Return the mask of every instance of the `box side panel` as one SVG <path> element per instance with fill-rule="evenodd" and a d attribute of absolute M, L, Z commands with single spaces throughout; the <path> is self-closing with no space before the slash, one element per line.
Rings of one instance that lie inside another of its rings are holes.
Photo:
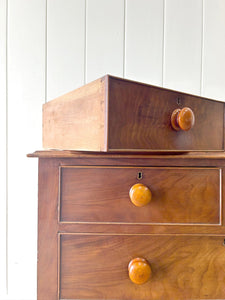
<path fill-rule="evenodd" d="M 105 94 L 105 83 L 106 77 L 103 77 L 78 89 L 60 97 L 43 105 L 43 148 L 48 149 L 86 150 L 99 151 L 104 150 L 105 146 L 104 136 Z"/>

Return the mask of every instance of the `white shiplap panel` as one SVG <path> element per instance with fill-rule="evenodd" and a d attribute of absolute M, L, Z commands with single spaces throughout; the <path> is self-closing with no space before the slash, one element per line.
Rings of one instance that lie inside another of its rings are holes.
<path fill-rule="evenodd" d="M 202 89 L 202 93 L 204 96 L 220 100 L 225 101 L 225 0 L 204 0 L 204 29 L 203 34 L 204 38 L 203 57 L 203 68 Z"/>
<path fill-rule="evenodd" d="M 125 26 L 126 30 L 125 47 L 125 77 L 127 78 L 157 85 L 162 85 L 163 42 L 163 0 L 126 0 L 126 13 Z"/>
<path fill-rule="evenodd" d="M 48 0 L 47 4 L 47 100 L 51 100 L 84 84 L 84 59 L 85 37 L 85 0 Z"/>
<path fill-rule="evenodd" d="M 201 78 L 201 64 L 202 42 L 202 0 L 165 0 L 165 20 L 164 61 L 164 86 L 166 87 L 196 94 L 200 94 Z"/>
<path fill-rule="evenodd" d="M 45 93 L 45 78 L 44 74 L 45 66 L 45 0 L 9 0 L 8 5 L 8 272 L 9 294 L 11 298 L 26 299 L 32 300 L 36 298 L 36 287 L 37 223 L 37 161 L 27 158 L 25 154 L 41 148 L 42 109 Z"/>
<path fill-rule="evenodd" d="M 7 4 L 6 0 L 0 0 L 0 142 L 1 146 L 0 147 L 0 300 L 2 295 L 6 294 L 6 280 L 7 276 L 6 265 L 6 219 L 6 210 L 7 206 L 6 203 L 7 199 L 6 184 L 6 130 L 6 116 L 7 112 L 6 95 L 6 38 L 7 10 Z"/>
<path fill-rule="evenodd" d="M 86 27 L 87 32 L 86 35 L 86 81 L 89 82 L 98 78 L 106 74 L 116 75 L 122 77 L 123 75 L 123 71 L 124 39 L 124 0 L 87 0 L 86 17 L 87 22 Z"/>

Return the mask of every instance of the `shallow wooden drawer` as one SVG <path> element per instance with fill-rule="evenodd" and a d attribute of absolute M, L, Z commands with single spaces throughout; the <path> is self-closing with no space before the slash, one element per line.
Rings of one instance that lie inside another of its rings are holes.
<path fill-rule="evenodd" d="M 160 300 L 158 299 L 175 300 L 214 299 L 225 299 L 225 248 L 223 244 L 224 238 L 220 236 L 215 237 L 211 236 L 198 236 L 138 235 L 115 235 L 73 234 L 60 234 L 60 244 L 59 283 L 60 299 L 116 299 L 121 300 L 125 299 L 134 300 Z M 145 283 L 141 285 L 134 284 L 129 278 L 128 271 L 128 265 L 130 261 L 137 257 L 145 258 L 150 265 L 152 272 L 150 279 Z"/>
<path fill-rule="evenodd" d="M 60 168 L 60 191 L 59 204 L 60 208 L 59 219 L 60 222 L 98 222 L 107 223 L 111 222 L 122 223 L 148 223 L 195 224 L 220 224 L 221 220 L 221 182 L 221 170 L 216 168 L 162 168 L 146 167 L 142 168 L 134 167 L 112 167 L 66 166 Z M 152 194 L 152 199 L 150 203 L 142 207 L 137 207 L 130 201 L 129 194 L 131 187 L 139 182 L 149 188 Z"/>
<path fill-rule="evenodd" d="M 100 151 L 219 151 L 224 151 L 224 103 L 161 88 L 117 78 L 110 76 L 106 76 L 43 105 L 43 147 L 47 149 L 66 149 Z M 176 131 L 171 127 L 171 116 L 174 110 L 189 107 L 193 111 L 195 122 L 193 128 L 187 131 L 182 130 Z"/>

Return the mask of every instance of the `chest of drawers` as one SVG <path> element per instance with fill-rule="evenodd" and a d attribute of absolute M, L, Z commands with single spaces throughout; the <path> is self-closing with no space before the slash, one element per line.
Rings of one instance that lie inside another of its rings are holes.
<path fill-rule="evenodd" d="M 39 157 L 38 260 L 38 300 L 80 300 L 84 299 L 103 300 L 174 300 L 225 299 L 225 236 L 224 173 L 225 165 L 224 142 L 224 103 L 106 75 L 106 76 L 45 104 L 43 108 L 43 148 L 48 149 L 59 149 L 36 152 L 30 156 Z"/>
<path fill-rule="evenodd" d="M 161 155 L 118 153 L 59 151 L 37 151 L 29 156 L 39 157 L 38 270 L 38 300 L 110 299 L 115 300 L 170 300 L 225 299 L 225 268 L 224 185 L 225 153 L 208 153 L 204 152 L 172 155 Z"/>

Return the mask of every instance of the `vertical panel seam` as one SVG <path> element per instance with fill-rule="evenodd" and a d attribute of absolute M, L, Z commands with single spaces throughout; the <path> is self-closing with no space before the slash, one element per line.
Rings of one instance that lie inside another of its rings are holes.
<path fill-rule="evenodd" d="M 166 4 L 166 0 L 163 0 L 163 24 L 162 41 L 162 87 L 164 87 L 165 75 L 165 22 L 166 24 L 165 19 L 165 14 Z"/>
<path fill-rule="evenodd" d="M 126 0 L 124 0 L 124 17 L 123 32 L 123 79 L 125 76 L 125 68 L 126 52 L 126 9 L 127 7 Z"/>
<path fill-rule="evenodd" d="M 224 169 L 220 168 L 219 171 L 219 182 L 220 186 L 219 191 L 219 199 L 220 199 L 219 203 L 220 207 L 219 216 L 219 225 L 223 225 L 223 204 L 222 200 L 223 190 L 223 174 L 222 170 Z"/>
<path fill-rule="evenodd" d="M 204 30 L 205 16 L 204 9 L 205 11 L 204 6 L 205 8 L 204 4 L 204 0 L 202 0 L 202 20 L 201 37 L 201 64 L 200 69 L 201 67 L 200 72 L 200 94 L 202 97 L 203 93 L 203 73 L 204 69 L 203 71 L 204 65 L 203 67 L 204 62 L 203 58 L 204 54 Z"/>
<path fill-rule="evenodd" d="M 47 22 L 48 18 L 47 14 L 48 12 L 47 8 L 48 4 L 47 0 L 45 0 L 45 84 L 44 82 L 45 86 L 45 103 L 47 103 L 47 81 L 48 83 L 47 76 L 47 70 L 48 72 L 47 65 L 47 37 L 48 39 L 47 31 L 48 27 L 47 29 Z"/>
<path fill-rule="evenodd" d="M 87 82 L 87 68 L 86 70 L 87 66 L 87 0 L 85 0 L 84 5 L 84 77 L 83 79 L 85 85 Z"/>
<path fill-rule="evenodd" d="M 6 91 L 6 95 L 5 99 L 6 103 L 6 130 L 5 143 L 6 163 L 5 167 L 6 177 L 6 187 L 5 185 L 6 191 L 6 200 L 5 198 L 6 204 L 6 212 L 5 210 L 6 216 L 6 222 L 5 220 L 6 232 L 5 248 L 6 256 L 6 267 L 5 271 L 6 277 L 6 293 L 8 296 L 8 276 L 9 278 L 8 269 L 8 0 L 6 0 L 6 47 L 5 51 L 6 63 L 5 67 L 6 79 L 6 87 L 5 85 Z"/>

